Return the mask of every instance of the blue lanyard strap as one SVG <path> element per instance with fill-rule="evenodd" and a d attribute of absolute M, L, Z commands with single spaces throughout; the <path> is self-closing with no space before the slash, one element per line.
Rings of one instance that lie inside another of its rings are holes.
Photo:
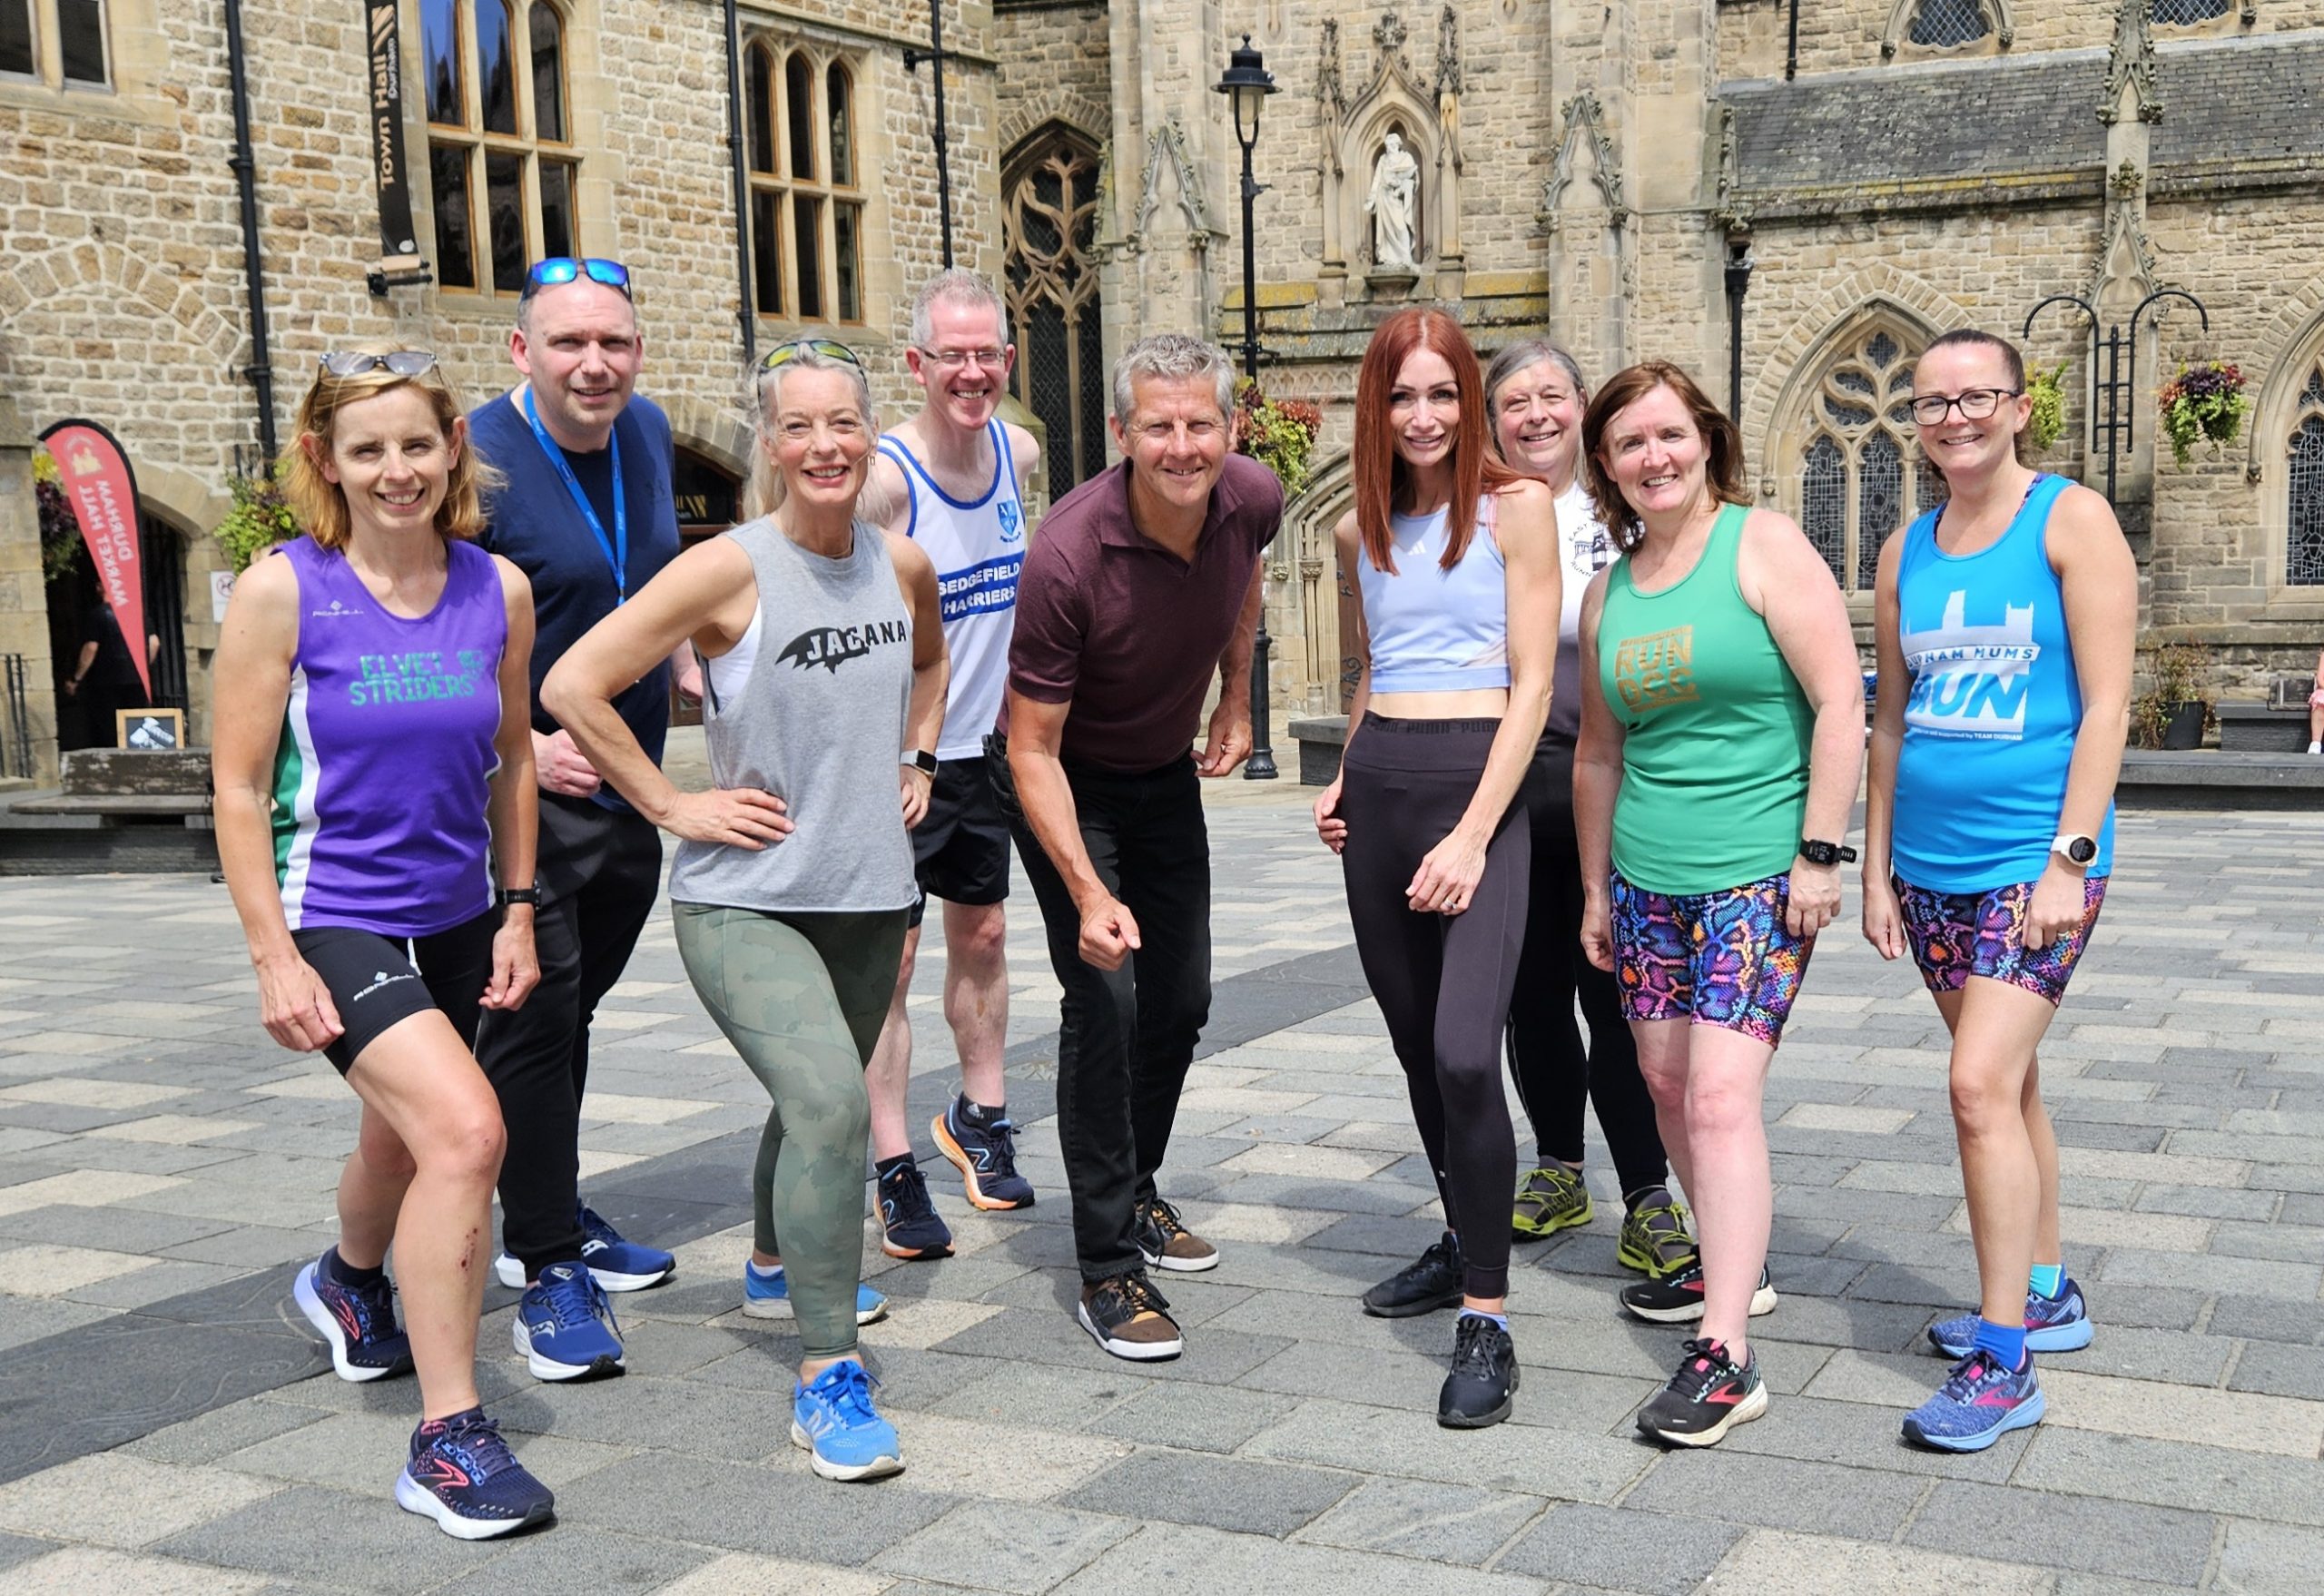
<path fill-rule="evenodd" d="M 626 602 L 626 510 L 617 431 L 609 434 L 615 528 L 610 540 L 560 446 L 549 435 L 539 418 L 529 384 L 525 392 L 525 410 L 534 436 L 556 471 L 611 566 L 616 587 L 616 605 Z"/>

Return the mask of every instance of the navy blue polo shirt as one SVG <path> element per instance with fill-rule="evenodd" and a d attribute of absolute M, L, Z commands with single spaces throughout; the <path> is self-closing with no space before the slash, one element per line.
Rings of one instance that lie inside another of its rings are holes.
<path fill-rule="evenodd" d="M 539 689 L 550 668 L 580 636 L 615 607 L 619 595 L 610 561 L 517 403 L 506 393 L 469 414 L 470 443 L 507 480 L 485 499 L 487 525 L 478 542 L 521 567 L 532 585 L 537 627 L 531 665 L 533 727 L 547 735 L 560 728 L 540 703 Z M 633 596 L 677 555 L 680 546 L 673 487 L 675 455 L 672 429 L 665 413 L 651 400 L 635 394 L 615 423 L 627 505 L 627 591 Z M 648 756 L 660 763 L 668 726 L 669 672 L 665 662 L 617 696 L 613 704 Z M 611 448 L 565 455 L 609 540 L 614 537 Z M 596 797 L 604 807 L 624 810 L 628 806 L 606 786 Z"/>

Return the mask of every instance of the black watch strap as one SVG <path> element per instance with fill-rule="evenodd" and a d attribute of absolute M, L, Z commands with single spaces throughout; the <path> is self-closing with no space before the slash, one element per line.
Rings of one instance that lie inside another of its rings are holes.
<path fill-rule="evenodd" d="M 1844 862 L 1855 862 L 1859 856 L 1855 849 L 1842 844 L 1802 837 L 1798 851 L 1800 857 L 1817 866 L 1830 866 Z"/>
<path fill-rule="evenodd" d="M 537 885 L 529 887 L 499 889 L 496 894 L 496 906 L 504 907 L 513 903 L 527 904 L 537 908 L 544 899 L 541 891 Z"/>

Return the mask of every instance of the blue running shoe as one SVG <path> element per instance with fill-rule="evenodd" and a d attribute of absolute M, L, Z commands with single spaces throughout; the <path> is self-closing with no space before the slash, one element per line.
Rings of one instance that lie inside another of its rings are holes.
<path fill-rule="evenodd" d="M 832 1365 L 809 1384 L 794 1386 L 794 1416 L 790 1436 L 795 1445 L 811 1451 L 811 1468 L 823 1478 L 844 1482 L 872 1480 L 902 1471 L 895 1428 L 877 1414 L 871 1398 L 874 1380 L 860 1362 L 851 1358 Z"/>
<path fill-rule="evenodd" d="M 789 1292 L 787 1270 L 767 1278 L 745 1264 L 743 1312 L 749 1316 L 763 1318 L 789 1317 L 793 1312 Z M 867 1284 L 860 1283 L 857 1295 L 857 1322 L 859 1326 L 872 1324 L 887 1316 L 888 1298 Z"/>
<path fill-rule="evenodd" d="M 878 1177 L 876 1193 L 882 1232 L 881 1246 L 886 1255 L 909 1261 L 935 1259 L 950 1256 L 953 1238 L 947 1226 L 933 1208 L 924 1176 L 914 1160 L 907 1157 Z"/>
<path fill-rule="evenodd" d="M 1012 1122 L 999 1117 L 980 1125 L 964 1113 L 962 1098 L 958 1093 L 944 1111 L 931 1122 L 931 1132 L 940 1152 L 962 1172 L 968 1201 L 981 1210 L 1009 1210 L 1034 1206 L 1034 1187 L 1016 1171 Z"/>
<path fill-rule="evenodd" d="M 396 1501 L 407 1511 L 432 1517 L 444 1532 L 467 1541 L 498 1537 L 548 1520 L 554 1513 L 554 1495 L 514 1458 L 493 1422 L 478 1407 L 443 1420 L 422 1424 L 413 1433 L 408 1463 L 395 1483 Z"/>
<path fill-rule="evenodd" d="M 2007 1371 L 1990 1353 L 1980 1347 L 1960 1360 L 1936 1394 L 1904 1418 L 1901 1432 L 1906 1439 L 1925 1446 L 1955 1453 L 1983 1451 L 2008 1432 L 2038 1424 L 2046 1411 L 2045 1398 L 2039 1388 L 2031 1355 L 2018 1371 Z"/>
<path fill-rule="evenodd" d="M 512 1337 L 516 1350 L 526 1355 L 529 1371 L 540 1380 L 558 1382 L 623 1374 L 625 1354 L 606 1295 L 579 1261 L 546 1266 L 537 1283 L 526 1290 L 512 1323 Z"/>
<path fill-rule="evenodd" d="M 2081 1287 L 2069 1277 L 2064 1282 L 2059 1297 L 2053 1299 L 2029 1290 L 2026 1300 L 2024 1323 L 2028 1351 L 2042 1354 L 2079 1350 L 2089 1346 L 2094 1335 Z M 1930 1344 L 1946 1358 L 1956 1361 L 1967 1355 L 1973 1345 L 1980 1316 L 1974 1313 L 1938 1322 L 1926 1332 Z"/>
<path fill-rule="evenodd" d="M 301 1270 L 294 1284 L 294 1299 L 306 1318 L 330 1344 L 335 1370 L 343 1380 L 360 1383 L 391 1376 L 412 1369 L 413 1362 L 408 1338 L 396 1324 L 392 1289 L 384 1276 L 372 1286 L 350 1287 L 335 1282 L 320 1258 Z"/>
<path fill-rule="evenodd" d="M 580 1253 L 598 1284 L 610 1293 L 646 1289 L 672 1276 L 676 1264 L 672 1253 L 626 1241 L 611 1225 L 585 1204 L 577 1211 L 577 1224 L 585 1238 Z M 522 1291 L 527 1284 L 521 1264 L 514 1256 L 503 1251 L 495 1260 L 496 1277 L 507 1288 Z"/>

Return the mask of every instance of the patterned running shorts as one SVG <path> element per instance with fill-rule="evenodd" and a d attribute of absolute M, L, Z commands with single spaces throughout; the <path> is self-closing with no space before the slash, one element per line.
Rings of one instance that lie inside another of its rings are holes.
<path fill-rule="evenodd" d="M 1814 941 L 1792 937 L 1783 924 L 1788 873 L 1724 891 L 1701 894 L 1666 895 L 1634 887 L 1617 872 L 1612 880 L 1612 927 L 1617 977 L 1626 1017 L 1641 1020 L 1682 1020 L 1738 1031 L 1775 1047 L 1798 991 Z"/>
<path fill-rule="evenodd" d="M 2024 943 L 2025 920 L 2034 883 L 2012 884 L 1979 893 L 1943 893 L 1894 882 L 1914 959 L 1932 993 L 1961 990 L 1972 975 L 1993 979 L 2040 995 L 2054 1005 L 2060 1002 L 2102 908 L 2108 878 L 2085 878 L 2082 922 L 2043 950 L 2028 950 Z"/>

